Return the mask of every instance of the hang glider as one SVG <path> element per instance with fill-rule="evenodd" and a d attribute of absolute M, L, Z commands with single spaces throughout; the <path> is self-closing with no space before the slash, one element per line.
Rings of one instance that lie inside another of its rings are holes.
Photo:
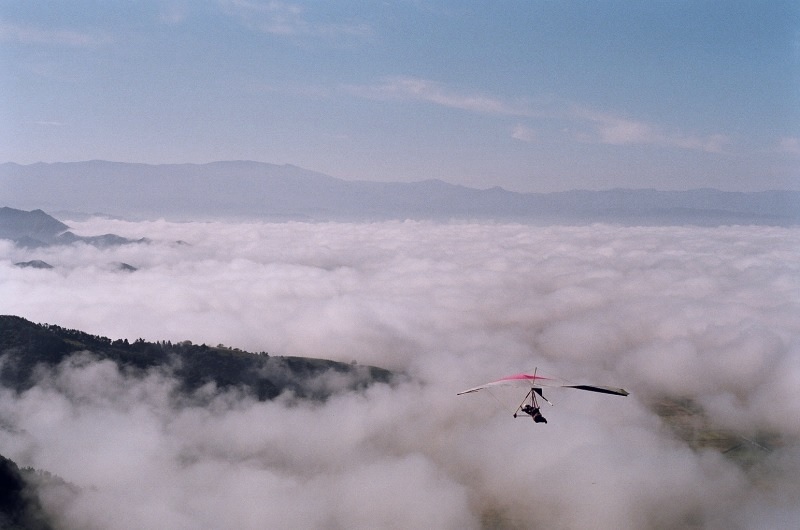
<path fill-rule="evenodd" d="M 609 386 L 580 384 L 575 384 L 560 378 L 537 374 L 536 369 L 533 374 L 523 373 L 511 375 L 458 393 L 457 395 L 462 395 L 477 392 L 484 390 L 491 392 L 492 388 L 503 387 L 516 387 L 527 388 L 528 392 L 523 400 L 514 413 L 515 419 L 520 411 L 530 416 L 537 423 L 547 423 L 546 419 L 542 416 L 536 399 L 537 395 L 552 406 L 552 403 L 543 396 L 543 388 L 570 388 L 607 394 L 625 396 L 629 394 L 626 390 Z"/>

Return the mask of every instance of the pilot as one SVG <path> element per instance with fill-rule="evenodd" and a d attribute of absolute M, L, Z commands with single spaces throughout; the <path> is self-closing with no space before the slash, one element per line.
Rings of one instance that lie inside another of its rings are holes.
<path fill-rule="evenodd" d="M 536 423 L 547 423 L 547 421 L 541 413 L 539 407 L 534 407 L 530 405 L 526 404 L 521 410 L 525 413 L 531 416 Z"/>

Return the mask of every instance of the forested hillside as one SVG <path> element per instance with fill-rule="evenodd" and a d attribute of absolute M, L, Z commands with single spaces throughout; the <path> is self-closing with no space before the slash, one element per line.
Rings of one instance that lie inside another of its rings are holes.
<path fill-rule="evenodd" d="M 141 339 L 131 342 L 125 339 L 115 340 L 49 324 L 37 324 L 16 316 L 0 316 L 0 384 L 21 393 L 36 384 L 37 366 L 54 367 L 74 354 L 82 352 L 96 359 L 113 361 L 123 370 L 144 375 L 150 370 L 161 370 L 166 374 L 176 378 L 182 391 L 188 394 L 211 382 L 219 389 L 238 388 L 250 393 L 260 400 L 269 400 L 288 390 L 300 398 L 324 399 L 336 391 L 363 388 L 374 382 L 389 382 L 392 376 L 389 371 L 376 367 L 342 363 L 328 360 L 296 357 L 270 356 L 265 351 L 257 354 L 220 346 L 194 345 L 187 341 L 173 344 L 169 341 L 149 342 Z"/>

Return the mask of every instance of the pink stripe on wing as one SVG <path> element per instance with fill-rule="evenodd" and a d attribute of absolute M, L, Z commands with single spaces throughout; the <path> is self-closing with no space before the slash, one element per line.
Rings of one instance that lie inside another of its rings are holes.
<path fill-rule="evenodd" d="M 533 380 L 531 381 L 540 380 L 548 380 L 552 378 L 550 378 L 539 375 L 535 375 L 524 373 L 512 375 L 500 379 L 494 382 L 510 381 L 515 380 Z"/>

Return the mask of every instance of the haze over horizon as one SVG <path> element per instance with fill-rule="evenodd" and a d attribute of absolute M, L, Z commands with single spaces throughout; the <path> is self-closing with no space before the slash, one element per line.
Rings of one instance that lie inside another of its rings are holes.
<path fill-rule="evenodd" d="M 245 160 L 294 165 L 347 180 L 410 182 L 434 178 L 479 189 L 497 186 L 522 193 L 577 189 L 650 188 L 672 191 L 708 187 L 732 192 L 799 188 L 800 128 L 798 77 L 800 9 L 794 1 L 681 2 L 677 3 L 512 1 L 494 5 L 458 2 L 346 3 L 342 4 L 218 1 L 152 1 L 138 2 L 4 2 L 0 14 L 0 161 L 20 163 L 101 160 L 155 164 Z"/>

